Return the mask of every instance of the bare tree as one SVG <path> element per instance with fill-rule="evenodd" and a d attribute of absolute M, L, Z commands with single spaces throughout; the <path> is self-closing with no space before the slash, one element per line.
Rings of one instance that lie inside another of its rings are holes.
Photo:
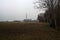
<path fill-rule="evenodd" d="M 36 8 L 40 9 L 40 8 L 44 9 L 42 8 L 47 8 L 45 15 L 47 16 L 47 20 L 48 19 L 50 24 L 55 27 L 56 25 L 57 27 L 59 23 L 60 24 L 59 22 L 60 16 L 59 12 L 60 8 L 59 10 L 60 6 L 60 1 L 58 0 L 41 0 L 43 1 L 39 0 L 34 3 L 36 4 L 37 2 L 39 6 L 36 6 Z M 41 2 L 42 2 L 42 3 L 41 4 Z"/>

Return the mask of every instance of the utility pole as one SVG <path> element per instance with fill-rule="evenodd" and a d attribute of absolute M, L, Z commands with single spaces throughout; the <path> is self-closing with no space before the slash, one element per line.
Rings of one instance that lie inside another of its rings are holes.
<path fill-rule="evenodd" d="M 26 14 L 26 20 L 27 18 L 27 12 Z"/>

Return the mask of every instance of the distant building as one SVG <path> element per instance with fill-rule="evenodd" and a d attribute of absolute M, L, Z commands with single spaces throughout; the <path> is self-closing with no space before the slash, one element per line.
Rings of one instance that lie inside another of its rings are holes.
<path fill-rule="evenodd" d="M 33 20 L 31 19 L 25 19 L 22 21 L 27 22 L 31 22 Z"/>

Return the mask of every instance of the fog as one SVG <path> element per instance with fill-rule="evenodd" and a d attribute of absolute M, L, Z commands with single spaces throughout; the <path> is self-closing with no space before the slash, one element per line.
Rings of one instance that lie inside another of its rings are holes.
<path fill-rule="evenodd" d="M 26 14 L 27 14 L 27 18 L 30 19 L 36 20 L 37 18 L 37 16 L 39 13 L 38 9 L 34 9 L 34 6 L 33 1 L 35 0 L 0 0 L 0 21 L 15 20 L 22 20 L 26 18 Z M 41 10 L 40 13 L 44 12 L 45 11 Z"/>

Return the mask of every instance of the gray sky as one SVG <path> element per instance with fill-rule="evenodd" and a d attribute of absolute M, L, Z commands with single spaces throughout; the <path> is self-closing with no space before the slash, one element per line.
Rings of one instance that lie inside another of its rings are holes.
<path fill-rule="evenodd" d="M 35 19 L 33 20 L 37 19 L 38 11 L 39 10 L 34 9 L 34 6 L 33 1 L 35 0 L 0 0 L 0 21 L 3 20 L 3 21 L 12 20 L 22 20 L 26 18 L 26 14 L 27 12 L 28 19 Z M 39 11 L 42 12 L 44 11 Z"/>

